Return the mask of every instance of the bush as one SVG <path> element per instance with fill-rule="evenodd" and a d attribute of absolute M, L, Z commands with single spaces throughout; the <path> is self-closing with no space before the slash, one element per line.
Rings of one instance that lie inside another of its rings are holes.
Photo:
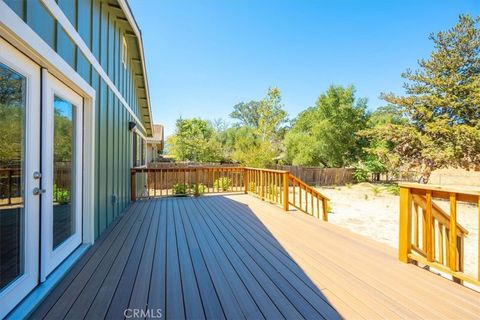
<path fill-rule="evenodd" d="M 377 186 L 373 186 L 372 189 L 372 193 L 373 191 L 374 196 L 378 196 L 380 194 L 381 190 L 381 188 Z"/>
<path fill-rule="evenodd" d="M 393 185 L 388 185 L 386 188 L 388 192 L 394 195 L 399 196 L 400 194 L 400 187 L 396 184 L 391 184 Z"/>
<path fill-rule="evenodd" d="M 187 194 L 189 190 L 188 185 L 184 184 L 175 184 L 172 186 L 173 194 L 176 195 L 187 195 Z"/>
<path fill-rule="evenodd" d="M 250 182 L 248 187 L 248 191 L 255 193 L 257 191 L 256 188 L 257 187 L 256 183 L 252 181 L 253 182 Z"/>
<path fill-rule="evenodd" d="M 214 186 L 217 190 L 224 191 L 229 191 L 231 187 L 232 183 L 231 179 L 226 177 L 221 177 L 223 178 L 219 178 L 214 181 Z"/>
<path fill-rule="evenodd" d="M 362 167 L 357 167 L 353 173 L 353 177 L 356 183 L 359 183 L 368 181 L 369 177 L 369 171 Z"/>

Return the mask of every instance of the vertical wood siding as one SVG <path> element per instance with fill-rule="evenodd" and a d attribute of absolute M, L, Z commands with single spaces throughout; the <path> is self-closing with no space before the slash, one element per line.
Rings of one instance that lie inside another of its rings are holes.
<path fill-rule="evenodd" d="M 129 203 L 130 187 L 129 171 L 131 166 L 132 134 L 128 129 L 128 122 L 133 120 L 122 104 L 91 65 L 76 45 L 67 35 L 55 18 L 51 16 L 39 0 L 4 0 L 30 27 L 96 90 L 95 111 L 95 152 L 96 156 L 95 171 L 95 210 L 95 237 L 99 236 L 121 213 Z M 137 88 L 144 85 L 136 75 L 140 72 L 140 65 L 131 58 L 139 58 L 134 38 L 125 34 L 129 27 L 125 19 L 119 19 L 122 13 L 114 1 L 88 0 L 58 0 L 59 6 L 76 29 L 102 67 L 139 119 L 143 119 L 141 114 Z M 122 63 L 122 43 L 124 35 L 128 44 L 127 65 L 125 69 Z"/>

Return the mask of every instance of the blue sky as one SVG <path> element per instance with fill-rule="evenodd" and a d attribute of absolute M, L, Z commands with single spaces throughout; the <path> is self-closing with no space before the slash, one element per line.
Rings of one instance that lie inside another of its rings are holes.
<path fill-rule="evenodd" d="M 304 109 L 314 104 L 318 96 L 331 84 L 344 85 L 353 84 L 357 89 L 357 96 L 368 98 L 371 111 L 385 103 L 377 98 L 381 92 L 403 93 L 401 73 L 408 68 L 416 68 L 418 58 L 428 57 L 433 47 L 427 37 L 429 33 L 444 30 L 454 25 L 460 13 L 480 15 L 480 1 L 474 0 L 328 0 L 161 0 L 129 0 L 130 6 L 142 31 L 154 122 L 164 124 L 167 135 L 173 133 L 175 121 L 179 117 L 200 117 L 206 119 L 228 118 L 233 106 L 238 102 L 260 99 L 271 85 L 280 88 L 285 107 L 291 119 Z"/>

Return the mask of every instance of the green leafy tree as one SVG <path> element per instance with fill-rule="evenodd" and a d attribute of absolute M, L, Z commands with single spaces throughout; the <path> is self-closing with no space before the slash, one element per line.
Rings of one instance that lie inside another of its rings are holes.
<path fill-rule="evenodd" d="M 275 158 L 279 157 L 283 150 L 282 141 L 286 129 L 287 119 L 287 114 L 281 102 L 281 94 L 278 88 L 274 87 L 269 89 L 266 96 L 259 101 L 251 101 L 247 103 L 240 103 L 234 106 L 234 111 L 229 115 L 234 119 L 238 121 L 235 126 L 226 131 L 225 138 L 226 146 L 230 151 L 232 160 L 248 166 L 265 167 L 274 162 Z"/>
<path fill-rule="evenodd" d="M 406 95 L 382 94 L 383 99 L 390 103 L 399 107 L 409 120 L 407 124 L 399 124 L 391 123 L 380 126 L 370 132 L 370 138 L 387 140 L 392 143 L 392 150 L 404 162 L 412 164 L 419 163 L 428 164 L 429 168 L 448 166 L 459 166 L 468 167 L 473 163 L 479 164 L 480 158 L 480 17 L 475 19 L 463 14 L 456 25 L 451 29 L 430 35 L 429 39 L 434 42 L 434 49 L 429 58 L 419 60 L 419 69 L 415 71 L 408 70 L 401 76 L 407 80 L 404 86 L 406 91 Z"/>
<path fill-rule="evenodd" d="M 169 152 L 177 161 L 188 161 L 205 162 L 218 161 L 221 157 L 220 153 L 221 147 L 217 140 L 214 139 L 214 130 L 212 126 L 209 122 L 199 118 L 185 119 L 180 118 L 176 122 L 176 129 L 174 134 L 168 138 Z"/>
<path fill-rule="evenodd" d="M 291 129 L 286 135 L 284 142 L 287 150 L 288 161 L 295 165 L 305 165 L 333 167 L 341 167 L 355 162 L 360 156 L 364 139 L 356 135 L 358 131 L 365 128 L 367 119 L 366 106 L 366 99 L 356 99 L 354 87 L 331 86 L 326 92 L 320 95 L 315 106 L 301 112 L 295 120 Z"/>

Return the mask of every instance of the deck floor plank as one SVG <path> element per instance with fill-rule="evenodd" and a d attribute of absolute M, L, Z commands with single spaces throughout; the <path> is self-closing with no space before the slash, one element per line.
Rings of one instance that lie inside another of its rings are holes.
<path fill-rule="evenodd" d="M 126 245 L 131 238 L 136 235 L 140 226 L 140 219 L 138 219 L 131 225 L 132 227 L 125 233 L 125 237 L 121 239 L 117 239 L 110 249 L 109 249 L 101 263 L 87 283 L 77 298 L 67 314 L 65 318 L 72 319 L 79 319 L 85 317 L 91 305 L 94 301 L 100 288 L 108 288 L 108 286 L 103 284 L 107 277 L 109 272 L 114 264 L 118 269 L 118 265 L 114 263 L 122 252 L 122 249 L 127 247 Z M 143 218 L 143 215 L 146 211 L 141 211 L 137 214 Z M 128 251 L 124 251 L 125 255 L 129 253 Z M 102 300 L 103 296 L 99 296 L 99 299 Z"/>
<path fill-rule="evenodd" d="M 274 319 L 337 319 L 341 317 L 355 319 L 443 318 L 448 319 L 477 319 L 480 314 L 480 294 L 414 266 L 398 262 L 395 249 L 293 210 L 286 213 L 280 208 L 250 196 L 237 194 L 148 200 L 134 202 L 69 272 L 31 316 L 34 319 L 123 319 L 125 309 L 141 309 L 154 314 L 158 309 L 166 319 L 196 318 L 221 319 L 261 318 Z"/>
<path fill-rule="evenodd" d="M 128 236 L 128 238 L 123 245 L 121 250 L 109 271 L 109 272 L 99 290 L 86 315 L 85 319 L 101 319 L 105 317 L 107 310 L 104 306 L 109 306 L 114 295 L 124 269 L 128 261 L 129 256 L 138 235 L 138 231 L 141 226 L 141 222 L 146 223 L 146 220 L 139 214 L 136 222 L 135 220 L 135 229 L 132 229 Z"/>
<path fill-rule="evenodd" d="M 201 214 L 197 216 L 203 221 L 219 246 L 232 266 L 231 270 L 234 270 L 243 283 L 265 318 L 270 319 L 281 319 L 283 315 L 278 309 L 273 299 L 273 295 L 270 297 L 265 288 L 260 285 L 258 281 L 244 263 L 235 249 L 226 239 L 218 227 L 212 221 L 209 214 Z M 196 201 L 199 211 L 208 212 L 209 208 L 205 207 L 205 202 Z"/>
<path fill-rule="evenodd" d="M 105 318 L 109 319 L 118 319 L 124 317 L 124 312 L 127 308 L 129 303 L 141 257 L 145 243 L 148 228 L 150 225 L 153 215 L 153 209 L 154 201 L 148 202 L 148 207 L 144 208 L 147 213 L 143 218 L 138 217 L 138 212 L 135 218 L 142 221 L 142 226 L 135 241 L 134 246 L 129 254 L 129 257 L 126 265 L 122 273 L 121 277 L 111 301 L 110 305 L 105 307 L 108 309 Z"/>
<path fill-rule="evenodd" d="M 184 202 L 180 202 L 180 215 L 184 228 L 186 238 L 189 248 L 190 255 L 192 260 L 193 267 L 197 276 L 197 281 L 203 304 L 204 302 L 204 312 L 206 317 L 209 318 L 224 319 L 224 312 L 210 275 L 201 252 L 199 246 L 189 222 L 188 217 L 189 214 L 186 210 Z"/>
<path fill-rule="evenodd" d="M 240 308 L 244 317 L 252 319 L 264 319 L 263 315 L 243 283 L 226 257 L 211 233 L 199 215 L 203 214 L 203 211 L 199 211 L 192 201 L 185 201 L 188 207 L 189 215 L 192 225 L 196 227 L 194 228 L 197 238 L 201 244 L 200 247 L 207 259 L 207 265 L 211 265 L 214 272 L 220 276 L 215 284 L 218 291 L 228 291 L 227 296 L 231 298 L 225 300 L 230 303 L 236 303 Z"/>
<path fill-rule="evenodd" d="M 152 273 L 148 297 L 148 306 L 153 310 L 161 310 L 162 316 L 166 308 L 166 282 L 167 240 L 167 201 L 159 201 L 160 205 L 158 213 L 160 216 L 159 220 L 158 233 L 155 244 L 155 250 L 153 254 L 153 259 Z"/>
<path fill-rule="evenodd" d="M 331 319 L 339 318 L 336 311 L 324 300 L 320 291 L 303 273 L 301 269 L 298 265 L 292 265 L 292 261 L 283 254 L 276 254 L 269 251 L 265 248 L 266 242 L 255 234 L 251 234 L 247 236 L 243 232 L 241 222 L 233 224 L 231 220 L 235 215 L 242 216 L 245 214 L 240 210 L 238 211 L 228 210 L 230 211 L 221 211 L 230 214 L 218 214 L 217 216 L 228 229 L 247 250 L 262 268 L 267 271 L 277 285 L 281 286 L 281 290 L 289 293 L 289 297 L 295 304 L 300 306 L 299 310 L 305 318 L 316 319 L 320 317 Z M 214 215 L 215 210 L 208 211 Z"/>
<path fill-rule="evenodd" d="M 179 258 L 176 234 L 174 214 L 174 209 L 173 207 L 176 199 L 169 198 L 167 201 L 167 249 L 166 288 L 166 309 L 165 311 L 167 319 L 184 319 L 185 317 L 184 303 Z"/>
<path fill-rule="evenodd" d="M 173 210 L 174 214 L 173 217 L 175 221 L 175 229 L 177 242 L 180 270 L 182 282 L 182 289 L 184 298 L 185 314 L 186 318 L 204 319 L 205 315 L 203 305 L 198 286 L 197 279 L 193 266 L 187 242 L 179 206 L 181 201 L 177 201 L 173 202 Z"/>
<path fill-rule="evenodd" d="M 96 252 L 107 246 L 109 246 L 115 237 L 115 233 L 118 233 L 127 221 L 123 216 L 129 216 L 129 212 L 132 211 L 135 206 L 131 204 L 125 211 L 122 216 L 117 219 L 108 230 L 105 231 L 97 240 L 95 246 L 91 247 L 79 261 L 70 269 L 68 273 L 63 279 L 52 291 L 31 316 L 32 319 L 43 319 L 50 310 L 57 302 L 75 279 L 80 273 L 90 260 L 91 258 L 95 256 Z"/>

